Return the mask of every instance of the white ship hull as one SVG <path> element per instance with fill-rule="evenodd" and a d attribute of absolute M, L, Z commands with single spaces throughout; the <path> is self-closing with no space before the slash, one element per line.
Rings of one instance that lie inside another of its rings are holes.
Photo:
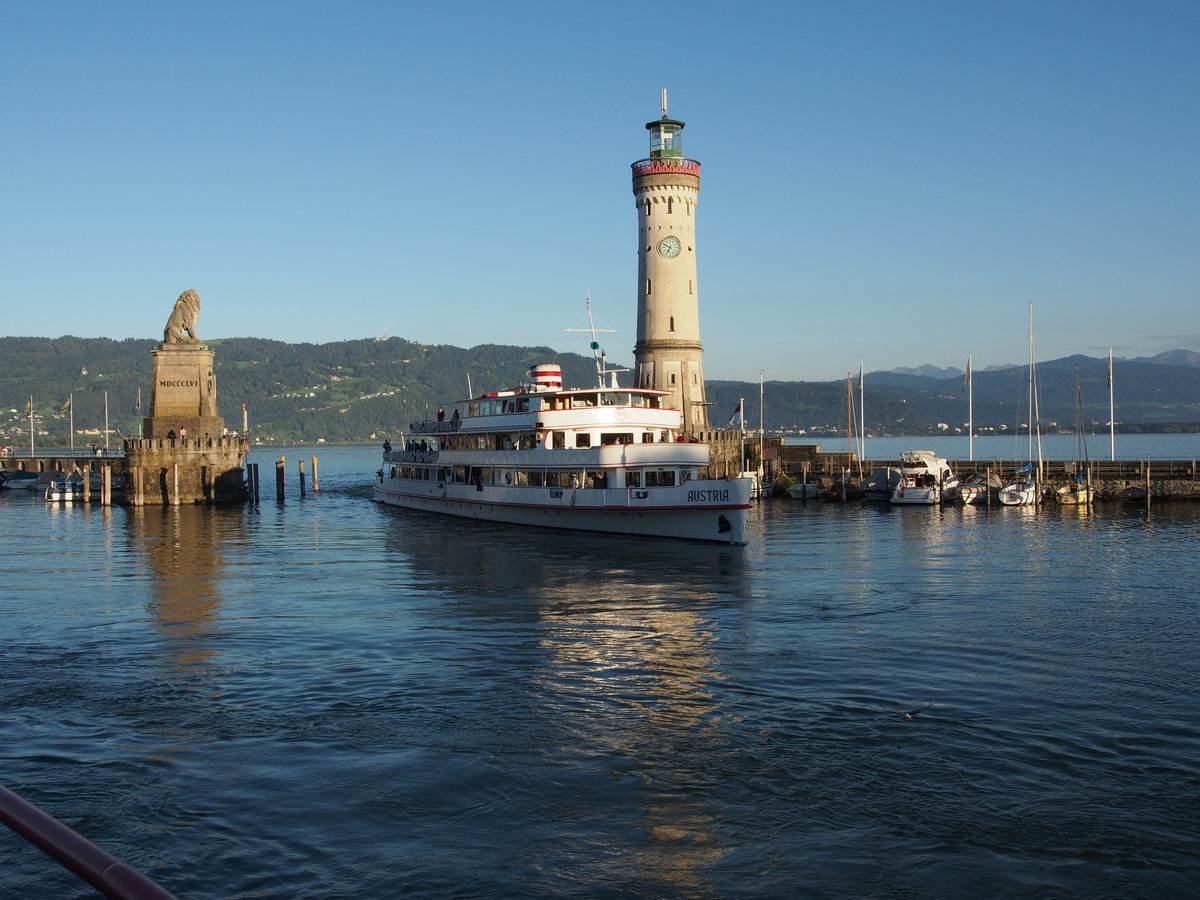
<path fill-rule="evenodd" d="M 746 543 L 745 530 L 752 486 L 752 479 L 697 480 L 675 488 L 629 489 L 607 488 L 603 489 L 539 488 L 443 484 L 415 484 L 410 480 L 392 479 L 382 475 L 376 477 L 375 498 L 384 503 L 411 509 L 500 523 L 742 544 Z"/>

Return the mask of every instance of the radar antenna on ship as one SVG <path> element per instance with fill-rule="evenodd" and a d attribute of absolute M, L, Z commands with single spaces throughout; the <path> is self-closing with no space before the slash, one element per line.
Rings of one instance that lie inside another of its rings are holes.
<path fill-rule="evenodd" d="M 586 331 L 591 335 L 590 348 L 593 352 L 597 373 L 598 387 L 602 389 L 606 388 L 615 389 L 619 387 L 616 377 L 618 373 L 629 372 L 629 368 L 607 368 L 606 353 L 601 348 L 599 343 L 596 339 L 597 330 L 594 323 L 589 294 L 586 300 L 589 324 L 588 329 L 565 329 L 569 332 L 579 332 Z M 616 333 L 616 329 L 598 329 L 607 333 Z M 604 383 L 607 375 L 609 383 Z"/>

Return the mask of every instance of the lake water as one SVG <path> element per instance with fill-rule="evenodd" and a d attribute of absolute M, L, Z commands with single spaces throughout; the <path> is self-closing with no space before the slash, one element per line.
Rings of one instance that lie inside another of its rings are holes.
<path fill-rule="evenodd" d="M 754 510 L 747 548 L 487 526 L 382 507 L 368 498 L 378 447 L 320 447 L 321 493 L 299 499 L 294 464 L 315 448 L 287 450 L 288 502 L 236 509 L 59 507 L 27 495 L 0 491 L 5 553 L 0 680 L 0 770 L 4 783 L 184 898 L 587 897 L 735 897 L 1188 896 L 1200 877 L 1200 554 L 1200 507 L 1190 504 L 1053 509 L 913 508 L 768 500 Z M 16 836 L 0 828 L 0 895 L 25 898 L 95 897 Z M 276 456 L 254 451 L 266 477 Z M 910 721 L 896 713 L 933 704 Z"/>

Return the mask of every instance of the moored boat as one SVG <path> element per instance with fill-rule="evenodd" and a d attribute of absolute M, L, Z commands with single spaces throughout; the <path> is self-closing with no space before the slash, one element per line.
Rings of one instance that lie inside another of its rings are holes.
<path fill-rule="evenodd" d="M 985 504 L 996 498 L 999 491 L 1003 485 L 1002 480 L 994 473 L 975 473 L 960 482 L 958 490 L 958 501 L 964 505 Z"/>
<path fill-rule="evenodd" d="M 21 469 L 6 473 L 6 477 L 0 487 L 10 490 L 36 490 L 45 486 L 45 482 L 41 480 L 41 474 Z"/>
<path fill-rule="evenodd" d="M 455 402 L 433 420 L 413 421 L 399 448 L 386 444 L 382 466 L 376 474 L 375 499 L 390 505 L 494 522 L 743 544 L 753 482 L 749 477 L 711 479 L 700 476 L 709 463 L 709 445 L 688 440 L 680 429 L 682 412 L 664 406 L 669 390 L 617 387 L 616 374 L 598 366 L 599 386 L 586 389 L 563 388 L 560 366 L 548 364 L 530 369 L 531 383 Z"/>
<path fill-rule="evenodd" d="M 1028 464 L 1018 469 L 1010 480 L 998 491 L 997 498 L 1001 505 L 1010 506 L 1021 506 L 1038 505 L 1038 492 L 1037 481 L 1034 476 L 1032 464 Z"/>
<path fill-rule="evenodd" d="M 890 503 L 904 505 L 937 505 L 944 501 L 953 500 L 958 492 L 958 480 L 945 458 L 939 457 L 931 451 L 919 450 L 908 450 L 900 453 L 899 482 L 890 495 Z"/>
<path fill-rule="evenodd" d="M 820 499 L 824 490 L 822 485 L 817 480 L 799 480 L 794 483 L 789 485 L 784 489 L 784 493 L 790 498 L 803 500 L 814 499 Z"/>
<path fill-rule="evenodd" d="M 1083 476 L 1079 475 L 1070 483 L 1057 489 L 1054 496 L 1058 503 L 1064 505 L 1084 505 L 1092 503 L 1095 495 L 1092 486 L 1084 482 Z"/>
<path fill-rule="evenodd" d="M 46 486 L 45 498 L 48 502 L 82 500 L 85 494 L 85 480 L 82 472 L 77 469 L 72 473 L 56 478 Z"/>
<path fill-rule="evenodd" d="M 873 501 L 888 501 L 896 488 L 901 484 L 901 474 L 899 469 L 895 467 L 879 467 L 874 470 L 864 482 L 865 499 Z"/>

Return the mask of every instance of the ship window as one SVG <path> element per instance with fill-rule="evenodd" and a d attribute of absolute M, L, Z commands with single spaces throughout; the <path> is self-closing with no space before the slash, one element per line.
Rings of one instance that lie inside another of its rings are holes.
<path fill-rule="evenodd" d="M 591 446 L 591 434 L 584 432 L 580 432 L 575 435 L 575 444 L 576 448 L 587 448 Z"/>
<path fill-rule="evenodd" d="M 642 435 L 642 443 L 653 443 L 655 439 L 654 432 L 644 432 Z"/>
<path fill-rule="evenodd" d="M 601 445 L 620 445 L 633 443 L 633 433 L 601 433 Z"/>
<path fill-rule="evenodd" d="M 557 431 L 553 433 L 553 441 L 552 445 L 553 449 L 565 449 L 565 432 Z"/>
<path fill-rule="evenodd" d="M 637 471 L 626 471 L 624 475 L 624 481 L 626 487 L 636 488 L 641 486 L 641 473 Z"/>
<path fill-rule="evenodd" d="M 653 487 L 658 486 L 665 487 L 670 487 L 675 485 L 676 481 L 676 474 L 674 470 L 668 471 L 648 471 L 646 474 L 646 487 Z"/>
<path fill-rule="evenodd" d="M 593 394 L 576 395 L 571 398 L 571 408 L 588 408 L 597 406 L 597 395 Z"/>

